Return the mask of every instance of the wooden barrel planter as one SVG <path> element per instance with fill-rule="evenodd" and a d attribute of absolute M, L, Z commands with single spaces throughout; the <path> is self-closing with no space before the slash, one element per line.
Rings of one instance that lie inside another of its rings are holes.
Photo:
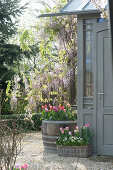
<path fill-rule="evenodd" d="M 64 127 L 69 127 L 70 131 L 76 130 L 75 129 L 77 125 L 77 121 L 53 121 L 43 120 L 42 123 L 42 137 L 43 141 L 44 149 L 45 152 L 56 153 L 57 153 L 56 139 L 58 138 L 60 131 L 60 127 L 66 128 Z"/>

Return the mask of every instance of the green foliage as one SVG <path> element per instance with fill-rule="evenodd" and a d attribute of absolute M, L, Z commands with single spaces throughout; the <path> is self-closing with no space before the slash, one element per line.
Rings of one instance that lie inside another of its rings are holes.
<path fill-rule="evenodd" d="M 67 71 L 70 69 L 75 73 L 75 60 L 76 54 L 72 51 L 73 41 L 73 37 L 74 37 L 76 41 L 76 32 L 74 29 L 76 29 L 76 23 L 74 19 L 74 22 L 73 18 L 63 17 L 54 17 L 51 19 L 47 19 L 46 22 L 43 19 L 38 26 L 37 31 L 41 32 L 40 38 L 39 49 L 40 53 L 38 57 L 33 56 L 34 57 L 32 57 L 35 62 L 34 66 L 27 67 L 27 64 L 23 66 L 19 74 L 22 70 L 23 78 L 23 82 L 25 85 L 25 89 L 21 92 L 25 94 L 24 97 L 23 97 L 27 104 L 25 107 L 26 113 L 31 114 L 37 112 L 41 104 L 49 103 L 53 104 L 64 103 L 65 99 L 68 102 L 72 93 L 75 97 L 75 80 L 74 82 L 75 75 L 71 76 L 72 74 Z M 30 54 L 32 52 L 30 46 L 30 45 L 34 45 L 33 44 L 32 32 L 28 30 L 21 30 L 20 40 L 21 44 L 21 48 L 25 51 L 26 50 L 30 50 Z M 56 5 L 53 10 L 57 10 L 57 9 L 62 7 L 67 1 L 62 0 L 64 1 L 59 1 L 60 3 Z M 68 29 L 71 27 L 72 22 L 69 21 L 73 21 L 73 27 L 72 29 Z M 74 81 L 70 80 L 70 77 L 74 77 Z M 69 86 L 70 82 L 73 82 L 73 86 Z M 65 47 L 62 44 L 62 42 L 66 42 Z M 62 39 L 63 35 L 64 35 L 66 39 Z M 15 94 L 15 99 L 17 98 L 16 93 L 12 93 Z M 75 102 L 75 98 L 73 100 L 73 97 L 71 101 Z M 74 48 L 76 52 L 76 48 L 74 44 Z M 61 34 L 62 29 L 64 34 Z M 70 37 L 67 40 L 66 37 Z M 37 61 L 34 59 L 37 57 Z M 70 94 L 70 88 L 71 90 L 71 95 Z M 24 80 L 24 76 L 25 78 L 27 80 Z M 50 10 L 47 11 L 50 12 Z"/>
<path fill-rule="evenodd" d="M 2 114 L 7 114 L 9 113 L 4 113 L 5 108 L 6 104 L 8 106 L 9 103 L 9 110 L 10 108 L 9 112 L 12 112 L 14 114 L 25 114 L 26 112 L 25 113 L 25 108 L 27 104 L 27 102 L 28 101 L 24 100 L 25 93 L 24 95 L 23 86 L 23 85 L 19 76 L 17 74 L 16 76 L 15 74 L 14 79 L 13 81 L 9 81 L 7 82 L 6 95 L 4 103 L 3 102 Z"/>
<path fill-rule="evenodd" d="M 64 103 L 64 100 L 67 100 L 68 96 L 67 95 L 67 90 L 64 91 L 65 88 L 63 82 L 63 75 L 62 77 L 63 67 L 62 68 L 62 69 L 55 68 L 51 66 L 52 67 L 48 68 L 49 66 L 44 67 L 44 69 L 42 64 L 42 68 L 36 69 L 33 70 L 35 71 L 31 71 L 30 74 L 26 75 L 27 74 L 22 73 L 23 77 L 23 82 L 25 85 L 25 91 L 26 97 L 23 99 L 28 102 L 25 108 L 26 112 L 31 114 L 37 112 L 39 112 L 40 106 L 46 103 L 51 103 L 53 106 L 53 102 L 55 104 Z"/>
<path fill-rule="evenodd" d="M 29 46 L 33 45 L 34 41 L 34 36 L 33 38 L 32 31 L 30 30 L 21 30 L 20 33 L 20 46 L 23 51 L 31 51 L 30 47 L 28 46 L 31 45 Z"/>
<path fill-rule="evenodd" d="M 1 119 L 10 120 L 8 119 L 12 120 L 16 120 L 16 123 L 22 131 L 26 132 L 29 131 L 35 131 L 40 130 L 42 122 L 41 119 L 41 115 L 40 113 L 36 113 L 32 115 L 31 119 L 25 118 L 25 114 L 22 114 L 18 115 L 20 114 L 15 115 L 17 114 L 9 115 L 3 115 L 2 114 Z M 11 129 L 13 126 L 11 120 L 8 124 Z"/>
<path fill-rule="evenodd" d="M 86 127 L 81 127 L 81 136 L 83 139 L 85 143 L 85 144 L 89 144 L 89 142 L 91 138 L 93 135 L 93 134 L 90 130 L 88 126 L 84 126 Z"/>
<path fill-rule="evenodd" d="M 41 114 L 39 113 L 35 113 L 32 115 L 32 119 L 34 123 L 34 125 L 33 123 L 34 128 L 36 131 L 41 129 L 42 122 L 41 118 Z"/>
<path fill-rule="evenodd" d="M 3 101 L 2 110 L 1 114 L 4 115 L 12 115 L 13 113 L 13 111 L 11 111 L 10 100 L 8 100 L 4 102 Z"/>
<path fill-rule="evenodd" d="M 82 138 L 79 136 L 72 135 L 72 132 L 69 131 L 69 127 L 64 128 L 64 130 L 61 126 L 60 130 L 60 134 L 57 140 L 56 139 L 56 143 L 57 145 L 68 146 L 81 146 L 85 145 L 83 138 Z"/>
<path fill-rule="evenodd" d="M 3 89 L 1 88 L 5 89 L 6 87 L 6 81 L 11 80 L 12 76 L 15 74 L 15 70 L 14 69 L 17 64 L 22 58 L 22 51 L 21 51 L 19 46 L 17 45 L 12 44 L 0 43 L 0 88 Z"/>
<path fill-rule="evenodd" d="M 37 30 L 41 32 L 40 35 L 41 39 L 40 48 L 40 53 L 42 58 L 45 58 L 49 60 L 49 56 L 50 58 L 53 56 L 51 48 L 48 44 L 52 44 L 55 49 L 56 47 L 57 56 L 55 56 L 57 60 L 55 63 L 56 64 L 60 65 L 61 63 L 65 63 L 64 74 L 70 71 L 71 73 L 69 77 L 68 78 L 70 79 L 70 83 L 68 86 L 68 101 L 73 105 L 77 104 L 76 103 L 76 80 L 75 76 L 76 78 L 77 60 L 77 19 L 74 17 L 76 16 L 61 16 L 57 17 L 49 17 L 45 19 L 46 18 L 41 18 L 37 26 Z M 66 0 L 60 0 L 62 1 L 57 1 L 55 6 L 52 8 L 47 10 L 47 8 L 46 7 L 45 13 L 49 12 L 50 14 L 51 12 L 53 13 L 58 11 L 67 4 L 68 1 Z"/>
<path fill-rule="evenodd" d="M 12 91 L 11 88 L 11 81 L 8 81 L 7 85 L 6 94 L 7 97 L 10 97 Z"/>
<path fill-rule="evenodd" d="M 14 114 L 16 113 L 17 114 L 25 114 L 26 113 L 25 108 L 26 104 L 27 106 L 27 101 L 26 101 L 23 99 L 18 99 L 18 101 L 17 106 L 15 110 L 13 110 Z"/>
<path fill-rule="evenodd" d="M 47 105 L 43 106 L 42 107 L 42 120 L 62 120 L 60 121 L 66 120 L 64 121 L 68 120 L 66 121 L 71 120 L 75 120 L 77 119 L 77 115 L 76 113 L 72 113 L 71 108 L 72 107 L 68 104 L 67 103 L 66 107 L 62 106 L 59 106 L 58 108 L 54 106 L 49 106 L 47 109 Z"/>
<path fill-rule="evenodd" d="M 9 38 L 13 36 L 13 35 L 17 33 L 17 25 L 19 17 L 22 12 L 25 8 L 25 6 L 20 6 L 20 0 L 1 0 L 0 3 L 0 89 L 5 89 L 6 87 L 6 83 L 4 83 L 8 80 L 12 80 L 11 79 L 14 74 L 14 70 L 15 60 L 17 64 L 18 62 L 22 57 L 22 52 L 19 46 L 14 44 L 10 44 L 9 42 Z"/>
<path fill-rule="evenodd" d="M 21 16 L 19 15 L 23 13 L 22 12 L 25 8 L 25 6 L 21 6 L 20 8 L 20 0 L 1 0 L 0 3 L 0 22 L 1 20 L 0 27 L 0 33 L 3 35 L 1 35 L 3 39 L 7 39 L 12 36 L 12 35 L 16 33 L 17 30 L 18 16 Z"/>
<path fill-rule="evenodd" d="M 12 120 L 7 122 L 9 123 L 7 123 L 10 128 L 11 128 L 12 130 L 13 126 L 14 121 L 16 124 L 14 125 L 18 126 L 21 131 L 26 131 L 31 130 L 32 125 L 30 121 L 25 121 L 24 118 L 25 120 L 25 115 L 3 115 L 2 114 L 1 119 L 8 120 Z"/>
<path fill-rule="evenodd" d="M 20 115 L 16 114 L 18 115 L 14 114 L 12 115 L 2 115 L 1 118 L 4 119 L 24 119 L 25 117 L 25 115 L 23 114 Z"/>
<path fill-rule="evenodd" d="M 64 128 L 64 130 L 61 126 L 60 130 L 60 134 L 56 142 L 57 145 L 68 146 L 81 146 L 90 144 L 90 139 L 92 138 L 93 134 L 89 127 L 89 124 L 86 124 L 86 126 L 80 127 L 80 132 L 78 126 L 76 128 L 74 131 L 75 132 L 70 132 L 69 129 L 69 127 Z"/>
<path fill-rule="evenodd" d="M 12 77 L 15 73 L 15 67 L 17 67 L 18 69 L 19 61 L 22 60 L 23 56 L 22 51 L 18 45 L 10 44 L 8 44 L 4 42 L 2 42 L 4 43 L 0 42 L 0 83 L 1 87 L 0 88 L 3 89 L 1 88 L 5 89 L 6 87 L 6 81 L 11 80 Z"/>
<path fill-rule="evenodd" d="M 10 101 L 6 96 L 6 95 L 5 91 L 2 91 L 1 100 L 1 109 L 2 107 L 1 111 L 1 115 L 6 114 L 6 115 L 10 115 L 14 113 L 11 111 Z M 9 84 L 9 89 L 10 87 L 10 82 Z M 10 94 L 9 93 L 9 95 L 10 95 Z"/>

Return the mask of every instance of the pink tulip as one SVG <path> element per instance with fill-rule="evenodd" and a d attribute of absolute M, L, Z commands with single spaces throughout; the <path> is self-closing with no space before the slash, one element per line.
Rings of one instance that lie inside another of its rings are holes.
<path fill-rule="evenodd" d="M 60 109 L 63 107 L 59 106 L 57 107 Z"/>
<path fill-rule="evenodd" d="M 59 111 L 58 110 L 57 107 L 54 107 L 55 112 Z"/>
<path fill-rule="evenodd" d="M 63 111 L 64 107 L 64 106 L 61 107 Z"/>
<path fill-rule="evenodd" d="M 70 104 L 67 104 L 68 107 L 70 107 Z"/>
<path fill-rule="evenodd" d="M 50 106 L 48 107 L 51 109 L 54 107 Z"/>
<path fill-rule="evenodd" d="M 84 127 L 90 127 L 90 124 L 88 123 L 84 125 L 86 126 Z"/>
<path fill-rule="evenodd" d="M 69 130 L 69 127 L 64 128 L 67 130 Z"/>
<path fill-rule="evenodd" d="M 24 166 L 22 164 L 21 169 L 25 170 L 24 169 Z"/>
<path fill-rule="evenodd" d="M 64 130 L 62 130 L 62 133 L 64 133 Z"/>
<path fill-rule="evenodd" d="M 48 108 L 45 108 L 45 111 L 48 112 Z"/>
<path fill-rule="evenodd" d="M 44 106 L 41 106 L 42 109 L 44 109 Z"/>
<path fill-rule="evenodd" d="M 66 112 L 66 109 L 64 109 L 64 112 Z"/>
<path fill-rule="evenodd" d="M 24 167 L 24 169 L 27 170 L 27 164 L 25 162 Z"/>
<path fill-rule="evenodd" d="M 76 126 L 76 130 L 80 129 L 78 128 L 80 127 Z"/>
<path fill-rule="evenodd" d="M 60 130 L 64 129 L 62 128 L 61 126 Z"/>

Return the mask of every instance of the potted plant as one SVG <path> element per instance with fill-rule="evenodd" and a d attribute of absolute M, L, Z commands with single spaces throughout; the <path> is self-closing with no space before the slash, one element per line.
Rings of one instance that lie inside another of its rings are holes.
<path fill-rule="evenodd" d="M 93 135 L 93 134 L 90 130 L 90 124 L 86 124 L 85 126 L 81 127 L 80 126 L 80 131 L 77 125 L 76 129 L 72 132 L 70 131 L 69 127 L 63 128 L 61 126 L 60 130 L 60 134 L 57 140 L 56 141 L 58 153 L 59 156 L 65 156 L 70 157 L 68 156 L 73 157 L 73 156 L 82 157 L 88 157 L 92 155 L 92 147 L 90 143 L 90 140 Z"/>
<path fill-rule="evenodd" d="M 41 107 L 42 109 L 42 135 L 44 147 L 44 149 L 46 152 L 57 153 L 56 140 L 60 133 L 60 127 L 62 127 L 64 128 L 68 126 L 71 130 L 74 130 L 77 125 L 77 115 L 76 113 L 72 113 L 70 104 L 67 104 L 65 107 L 60 105 L 58 107 L 49 105 L 50 106 L 45 105 Z"/>

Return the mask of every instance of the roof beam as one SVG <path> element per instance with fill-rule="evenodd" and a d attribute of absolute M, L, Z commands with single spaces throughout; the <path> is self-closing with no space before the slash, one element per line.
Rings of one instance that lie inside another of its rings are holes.
<path fill-rule="evenodd" d="M 52 13 L 42 14 L 38 16 L 38 18 L 45 17 L 52 17 L 57 16 L 70 15 L 76 15 L 85 14 L 89 14 L 93 13 L 91 14 L 100 13 L 102 12 L 99 10 L 85 10 L 83 11 L 78 11 L 66 12 Z"/>

